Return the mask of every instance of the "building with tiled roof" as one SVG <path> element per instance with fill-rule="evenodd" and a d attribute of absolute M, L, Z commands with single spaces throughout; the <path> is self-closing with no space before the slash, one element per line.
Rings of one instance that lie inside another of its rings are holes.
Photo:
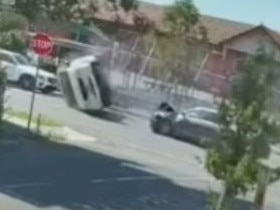
<path fill-rule="evenodd" d="M 207 88 L 215 91 L 223 90 L 226 82 L 225 75 L 229 75 L 234 73 L 245 58 L 255 53 L 261 47 L 266 49 L 269 53 L 273 52 L 276 60 L 280 61 L 280 36 L 278 32 L 263 25 L 254 25 L 236 21 L 205 15 L 201 15 L 199 25 L 203 26 L 206 30 L 209 43 L 212 47 L 204 61 L 203 65 L 201 65 L 202 71 L 217 75 L 209 82 L 214 84 L 214 88 Z M 109 6 L 102 6 L 95 15 L 96 20 L 96 24 L 105 34 L 110 35 L 117 31 L 123 30 L 137 32 L 134 25 L 135 15 L 141 16 L 146 18 L 156 27 L 160 28 L 164 26 L 165 11 L 166 7 L 147 3 L 140 3 L 138 10 L 129 12 L 119 11 L 118 15 L 121 21 L 116 24 L 114 15 Z M 120 42 L 130 40 L 129 35 L 123 33 L 122 35 L 117 37 Z M 67 31 L 66 27 L 64 30 L 55 30 L 63 33 Z M 55 26 L 51 22 L 50 27 Z M 47 24 L 43 24 L 44 28 Z M 61 29 L 61 25 L 60 23 L 59 29 Z M 202 82 L 206 84 L 208 82 Z"/>

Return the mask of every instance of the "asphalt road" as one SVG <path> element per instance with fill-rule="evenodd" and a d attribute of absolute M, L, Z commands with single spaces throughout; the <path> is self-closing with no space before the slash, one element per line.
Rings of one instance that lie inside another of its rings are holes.
<path fill-rule="evenodd" d="M 92 142 L 83 142 L 79 141 L 69 144 L 62 144 L 30 141 L 20 144 L 13 144 L 0 147 L 0 163 L 1 167 L 0 180 L 0 209 L 10 210 L 15 209 L 37 209 L 106 210 L 183 210 L 187 209 L 196 210 L 205 210 L 209 199 L 208 195 L 204 192 L 210 188 L 214 190 L 219 188 L 217 182 L 208 175 L 204 168 L 203 160 L 205 155 L 204 150 L 189 144 L 153 134 L 149 129 L 147 119 L 134 115 L 134 109 L 126 110 L 115 108 L 110 110 L 105 114 L 97 116 L 92 116 L 67 107 L 62 98 L 58 96 L 49 96 L 37 94 L 34 113 L 46 115 L 76 130 L 95 137 L 98 141 Z M 15 88 L 9 88 L 7 95 L 7 106 L 17 110 L 28 111 L 31 93 Z M 16 135 L 21 129 L 7 124 L 12 135 Z M 244 209 L 248 209 L 247 205 Z"/>
<path fill-rule="evenodd" d="M 133 109 L 128 110 L 117 108 L 112 108 L 103 114 L 97 115 L 90 115 L 68 107 L 60 96 L 45 95 L 37 94 L 34 110 L 35 114 L 40 114 L 44 115 L 78 131 L 97 138 L 99 142 L 117 147 L 124 147 L 135 148 L 135 150 L 143 150 L 155 154 L 171 157 L 175 159 L 182 160 L 189 163 L 198 165 L 198 159 L 204 159 L 205 154 L 204 150 L 192 145 L 177 141 L 173 139 L 153 134 L 150 130 L 148 119 L 136 115 Z M 28 112 L 30 104 L 31 93 L 15 88 L 10 88 L 7 93 L 7 104 L 6 106 L 14 109 Z"/>

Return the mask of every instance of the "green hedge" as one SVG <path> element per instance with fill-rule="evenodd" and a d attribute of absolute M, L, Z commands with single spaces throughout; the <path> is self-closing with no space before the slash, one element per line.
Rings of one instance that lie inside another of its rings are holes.
<path fill-rule="evenodd" d="M 17 52 L 22 53 L 26 50 L 27 46 L 27 44 L 23 38 L 18 34 L 15 32 L 12 31 L 8 33 L 3 33 L 1 34 L 0 43 L 0 47 L 5 49 L 8 50 Z"/>

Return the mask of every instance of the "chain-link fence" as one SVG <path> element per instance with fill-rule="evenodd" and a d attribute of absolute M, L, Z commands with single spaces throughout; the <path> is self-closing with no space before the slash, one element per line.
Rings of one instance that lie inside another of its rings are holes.
<path fill-rule="evenodd" d="M 157 98 L 157 103 L 161 100 L 167 100 L 171 102 L 180 104 L 189 103 L 190 99 L 212 104 L 219 101 L 220 98 L 227 96 L 229 92 L 230 82 L 226 77 L 221 75 L 212 73 L 208 70 L 206 70 L 197 66 L 190 70 L 182 69 L 176 70 L 173 61 L 169 61 L 172 65 L 168 66 L 166 61 L 162 61 L 152 56 L 154 46 L 147 47 L 144 42 L 142 37 L 138 34 L 134 32 L 123 30 L 119 30 L 112 35 L 107 36 L 100 34 L 98 30 L 93 30 L 90 34 L 90 44 L 75 44 L 74 48 L 72 43 L 66 39 L 63 41 L 60 40 L 60 45 L 70 49 L 70 53 L 66 55 L 69 58 L 89 54 L 91 53 L 97 55 L 103 68 L 110 72 L 112 85 L 118 87 L 132 95 L 142 95 L 148 101 Z M 179 72 L 183 72 L 183 74 L 175 75 Z M 52 30 L 51 25 L 48 30 Z"/>

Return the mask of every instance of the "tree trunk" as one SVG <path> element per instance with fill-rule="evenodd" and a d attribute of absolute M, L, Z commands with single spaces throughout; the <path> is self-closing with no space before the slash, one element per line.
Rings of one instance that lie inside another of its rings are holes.
<path fill-rule="evenodd" d="M 230 203 L 228 202 L 231 198 L 232 197 L 230 191 L 229 187 L 225 184 L 224 190 L 223 191 L 220 195 L 219 199 L 215 207 L 215 210 L 221 210 L 228 204 Z"/>
<path fill-rule="evenodd" d="M 271 172 L 269 168 L 265 167 L 261 167 L 259 168 L 259 172 L 258 183 L 257 188 L 255 196 L 255 205 L 256 205 L 258 210 L 263 210 L 264 208 L 265 196 L 269 182 L 269 181 L 271 177 Z"/>

